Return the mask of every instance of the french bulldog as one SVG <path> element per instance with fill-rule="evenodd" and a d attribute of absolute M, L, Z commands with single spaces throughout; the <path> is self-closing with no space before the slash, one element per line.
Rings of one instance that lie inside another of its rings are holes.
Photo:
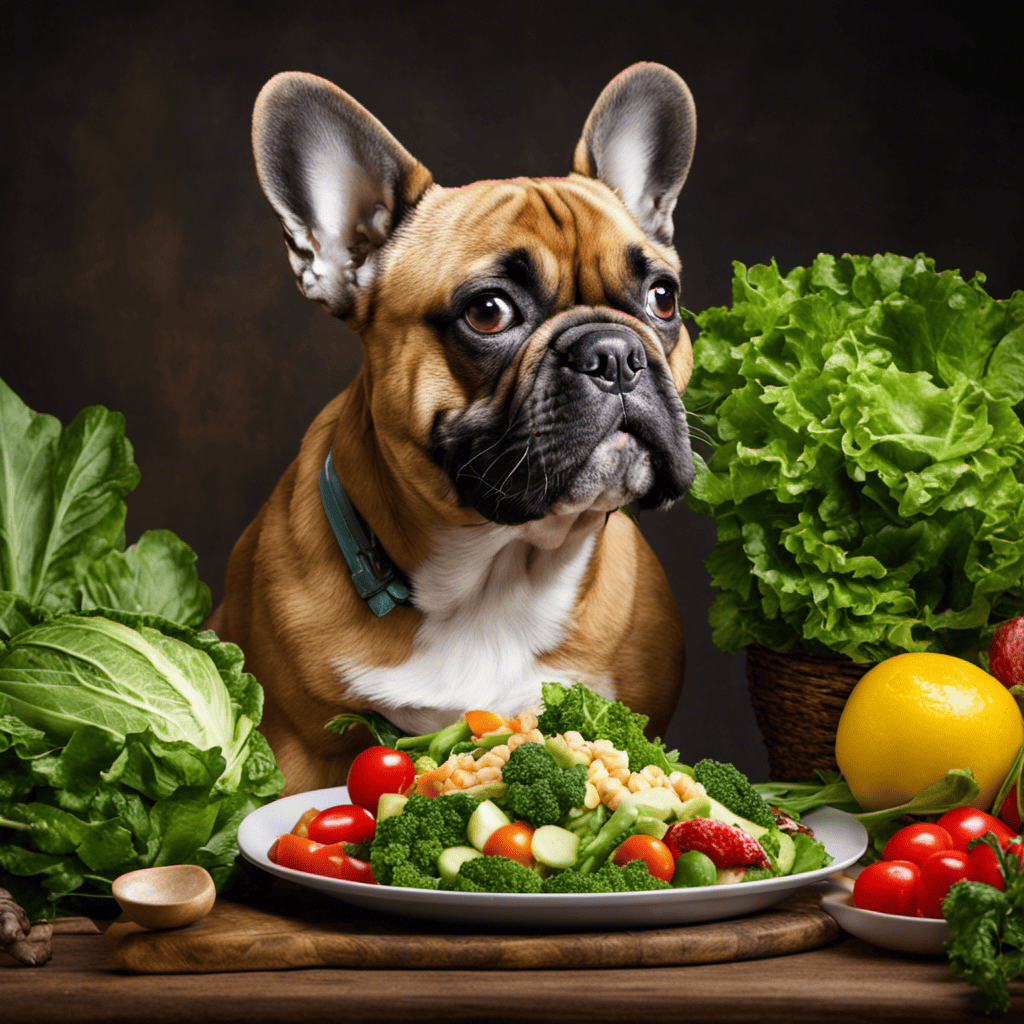
<path fill-rule="evenodd" d="M 512 715 L 539 704 L 542 681 L 582 682 L 650 717 L 652 731 L 663 731 L 677 703 L 685 663 L 681 622 L 664 572 L 625 507 L 664 508 L 685 492 L 694 475 L 682 398 L 692 367 L 692 346 L 679 314 L 680 262 L 672 246 L 674 206 L 690 167 L 695 139 L 695 106 L 684 80 L 664 66 L 642 62 L 623 71 L 603 90 L 584 125 L 568 176 L 484 181 L 444 188 L 374 117 L 336 85 L 308 73 L 282 73 L 267 82 L 255 104 L 252 139 L 259 182 L 281 222 L 298 289 L 359 334 L 365 359 L 355 379 L 314 419 L 291 466 L 231 553 L 223 600 L 208 624 L 238 645 L 265 692 L 263 730 L 287 779 L 287 794 L 343 783 L 352 757 L 371 741 L 361 728 L 339 735 L 323 726 L 340 712 L 375 710 L 408 733 L 432 732 L 475 707 Z M 347 497 L 360 553 L 345 555 L 346 527 L 333 528 Z"/>

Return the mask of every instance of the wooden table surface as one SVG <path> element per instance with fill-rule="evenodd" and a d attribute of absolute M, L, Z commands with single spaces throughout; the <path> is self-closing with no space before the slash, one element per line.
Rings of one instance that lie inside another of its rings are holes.
<path fill-rule="evenodd" d="M 156 1022 L 229 1021 L 233 1022 L 280 1021 L 290 1024 L 353 1021 L 568 1021 L 697 1022 L 726 1021 L 796 1022 L 821 1021 L 845 1024 L 984 1019 L 970 1012 L 969 987 L 951 974 L 944 959 L 888 955 L 855 938 L 844 938 L 830 947 L 795 955 L 734 963 L 673 967 L 572 971 L 445 971 L 318 969 L 203 975 L 129 975 L 109 970 L 107 935 L 54 935 L 54 956 L 45 967 L 25 968 L 0 957 L 0 1019 L 17 1024 L 36 1022 Z M 1008 1021 L 1024 1021 L 1024 985 L 1015 983 Z"/>

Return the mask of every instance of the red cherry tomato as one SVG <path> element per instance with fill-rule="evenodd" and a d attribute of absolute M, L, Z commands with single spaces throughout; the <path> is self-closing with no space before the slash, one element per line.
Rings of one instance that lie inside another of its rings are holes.
<path fill-rule="evenodd" d="M 943 899 L 953 884 L 968 877 L 968 853 L 957 849 L 934 853 L 921 867 L 918 888 L 918 904 L 922 917 L 939 918 L 943 917 L 941 905 Z"/>
<path fill-rule="evenodd" d="M 313 855 L 323 845 L 310 839 L 296 836 L 289 833 L 279 837 L 271 849 L 269 856 L 272 862 L 298 871 L 312 872 Z"/>
<path fill-rule="evenodd" d="M 972 840 L 979 837 L 989 830 L 993 831 L 1003 846 L 1015 835 L 1011 828 L 997 818 L 983 811 L 968 807 L 959 807 L 948 811 L 939 818 L 938 825 L 944 828 L 951 836 L 954 848 L 966 852 L 968 843 Z"/>
<path fill-rule="evenodd" d="M 1011 787 L 1001 806 L 999 813 L 999 818 L 1008 826 L 1016 832 L 1020 832 L 1022 828 L 1022 823 L 1020 814 L 1017 805 L 1017 800 L 1018 784 L 1015 782 Z"/>
<path fill-rule="evenodd" d="M 532 867 L 534 863 L 531 847 L 533 831 L 526 823 L 517 822 L 501 826 L 494 831 L 485 843 L 482 851 L 485 855 L 506 857 L 518 861 L 528 867 Z"/>
<path fill-rule="evenodd" d="M 644 861 L 650 874 L 667 882 L 672 882 L 675 872 L 675 859 L 669 847 L 662 841 L 652 836 L 637 834 L 629 837 L 618 847 L 612 858 L 614 863 L 621 866 L 634 859 L 640 859 Z"/>
<path fill-rule="evenodd" d="M 972 881 L 979 881 L 993 886 L 998 889 L 1005 891 L 1006 886 L 994 851 L 986 843 L 978 843 L 968 854 L 967 878 Z"/>
<path fill-rule="evenodd" d="M 372 884 L 376 882 L 369 863 L 348 855 L 342 842 L 333 844 L 322 846 L 311 854 L 309 872 L 316 874 L 351 881 L 358 881 Z"/>
<path fill-rule="evenodd" d="M 382 793 L 402 793 L 409 789 L 415 778 L 415 767 L 413 761 L 404 752 L 381 746 L 375 746 L 362 751 L 354 760 L 349 770 L 347 781 L 349 796 L 353 803 L 367 809 L 372 814 L 376 814 L 379 798 Z"/>
<path fill-rule="evenodd" d="M 853 901 L 856 908 L 906 916 L 915 916 L 917 911 L 917 891 L 920 869 L 917 864 L 910 861 L 880 861 L 867 866 L 857 877 L 854 884 Z"/>
<path fill-rule="evenodd" d="M 892 836 L 884 848 L 882 858 L 885 861 L 901 860 L 910 861 L 920 866 L 934 853 L 954 848 L 952 838 L 946 828 L 926 823 L 919 823 L 904 827 Z"/>
<path fill-rule="evenodd" d="M 338 805 L 320 812 L 308 825 L 308 837 L 323 844 L 333 844 L 343 842 L 358 844 L 369 841 L 375 834 L 375 818 L 366 808 L 356 805 Z"/>

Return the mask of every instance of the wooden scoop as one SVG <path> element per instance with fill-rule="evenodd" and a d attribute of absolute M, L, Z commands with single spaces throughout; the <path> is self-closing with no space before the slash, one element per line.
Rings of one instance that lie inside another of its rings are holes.
<path fill-rule="evenodd" d="M 194 923 L 208 914 L 214 905 L 216 894 L 214 883 L 207 870 L 195 865 L 169 865 L 137 870 L 121 875 L 112 883 L 112 894 L 127 917 L 144 928 L 155 929 L 176 928 Z"/>

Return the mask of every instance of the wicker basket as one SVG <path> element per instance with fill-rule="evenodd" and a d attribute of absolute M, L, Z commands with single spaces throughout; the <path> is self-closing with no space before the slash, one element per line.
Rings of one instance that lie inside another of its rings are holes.
<path fill-rule="evenodd" d="M 816 768 L 837 770 L 834 751 L 837 727 L 846 700 L 856 683 L 874 664 L 856 663 L 840 656 L 826 657 L 797 652 L 779 653 L 754 643 L 747 650 L 747 674 L 749 691 L 757 723 L 767 748 L 770 779 L 774 781 L 817 781 Z"/>

